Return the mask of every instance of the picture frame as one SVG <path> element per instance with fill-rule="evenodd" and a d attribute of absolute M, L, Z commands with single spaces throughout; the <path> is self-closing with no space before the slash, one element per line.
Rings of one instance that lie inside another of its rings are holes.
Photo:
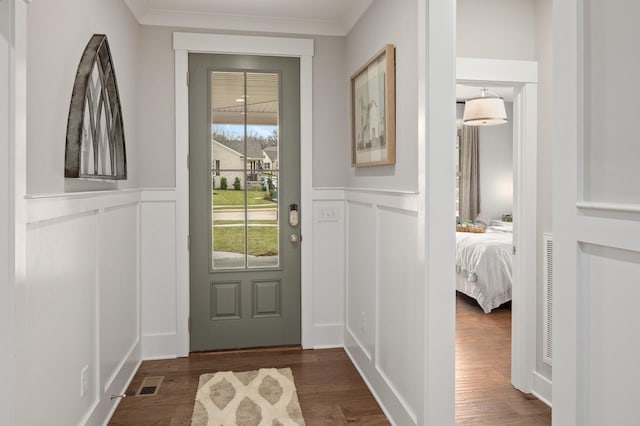
<path fill-rule="evenodd" d="M 395 164 L 395 46 L 389 43 L 351 76 L 351 147 L 352 167 L 363 167 Z"/>

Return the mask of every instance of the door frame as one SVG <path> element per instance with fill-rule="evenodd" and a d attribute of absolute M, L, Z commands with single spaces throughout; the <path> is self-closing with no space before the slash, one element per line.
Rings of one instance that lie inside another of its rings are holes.
<path fill-rule="evenodd" d="M 189 298 L 190 289 L 188 240 L 189 236 L 189 174 L 188 161 L 189 149 L 188 72 L 188 53 L 198 53 L 296 57 L 300 58 L 300 122 L 301 132 L 300 139 L 301 151 L 300 158 L 301 198 L 300 202 L 301 222 L 301 236 L 305 240 L 301 244 L 301 344 L 304 349 L 313 347 L 312 332 L 313 321 L 312 236 L 312 101 L 312 60 L 314 52 L 314 41 L 310 39 L 173 32 L 173 47 L 175 54 L 176 185 L 176 241 L 183 242 L 176 245 L 177 319 L 177 342 L 178 356 L 188 356 L 190 337 L 188 326 L 190 313 Z"/>
<path fill-rule="evenodd" d="M 512 324 L 511 383 L 518 389 L 526 393 L 536 392 L 533 386 L 536 369 L 537 313 L 537 176 L 537 61 L 498 60 L 470 58 L 456 58 L 456 83 L 468 83 L 510 87 L 514 88 L 513 111 L 513 136 L 514 156 L 513 172 L 514 192 L 513 209 L 515 238 L 513 242 L 517 255 L 514 260 L 513 271 L 514 281 L 512 291 Z M 549 401 L 550 395 L 544 395 Z M 520 263 L 516 259 L 524 259 Z"/>

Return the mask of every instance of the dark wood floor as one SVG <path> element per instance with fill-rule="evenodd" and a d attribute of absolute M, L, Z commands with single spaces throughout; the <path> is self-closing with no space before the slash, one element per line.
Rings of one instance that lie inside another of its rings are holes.
<path fill-rule="evenodd" d="M 232 353 L 192 354 L 189 358 L 144 362 L 131 384 L 127 394 L 135 394 L 144 376 L 164 375 L 165 379 L 156 396 L 127 397 L 121 403 L 109 424 L 113 426 L 128 425 L 189 426 L 191 418 L 198 379 L 201 374 L 219 371 L 246 371 L 261 368 L 279 368 L 288 367 L 292 369 L 302 411 L 307 425 L 389 425 L 377 403 L 342 349 L 303 351 L 299 349 L 279 349 L 277 350 L 245 351 Z"/>
<path fill-rule="evenodd" d="M 139 397 L 131 396 L 124 399 L 109 424 L 113 426 L 149 425 L 160 426 L 189 426 L 198 379 L 201 374 L 227 370 L 244 371 L 267 367 L 290 367 L 293 371 L 302 411 L 308 425 L 389 425 L 387 420 L 343 350 L 339 349 L 308 351 L 291 348 L 268 350 L 193 354 L 188 358 L 144 362 L 131 384 L 127 394 L 132 395 L 137 391 L 143 377 L 163 375 L 165 379 L 157 396 Z M 511 311 L 509 307 L 499 309 L 486 316 L 472 299 L 457 295 L 456 373 L 456 425 L 519 425 L 534 426 L 551 424 L 550 408 L 532 396 L 523 394 L 510 385 L 510 351 Z"/>
<path fill-rule="evenodd" d="M 485 315 L 475 301 L 459 293 L 457 297 L 456 354 L 456 425 L 519 425 L 534 426 L 551 424 L 551 411 L 549 407 L 531 395 L 522 394 L 510 384 L 511 354 L 511 310 L 509 306 L 501 307 Z"/>

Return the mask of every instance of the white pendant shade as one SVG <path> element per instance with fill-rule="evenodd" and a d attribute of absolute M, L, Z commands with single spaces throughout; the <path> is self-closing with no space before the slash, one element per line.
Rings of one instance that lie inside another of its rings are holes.
<path fill-rule="evenodd" d="M 468 99 L 465 103 L 463 119 L 463 124 L 470 126 L 484 126 L 502 124 L 508 122 L 504 101 L 504 99 L 488 92 L 484 88 L 480 97 Z"/>

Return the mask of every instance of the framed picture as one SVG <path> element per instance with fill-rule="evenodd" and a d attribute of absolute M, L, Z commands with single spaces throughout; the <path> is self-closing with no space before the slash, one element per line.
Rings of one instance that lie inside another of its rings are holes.
<path fill-rule="evenodd" d="M 390 44 L 380 51 L 351 77 L 351 123 L 352 167 L 358 167 L 395 164 L 395 47 Z"/>

